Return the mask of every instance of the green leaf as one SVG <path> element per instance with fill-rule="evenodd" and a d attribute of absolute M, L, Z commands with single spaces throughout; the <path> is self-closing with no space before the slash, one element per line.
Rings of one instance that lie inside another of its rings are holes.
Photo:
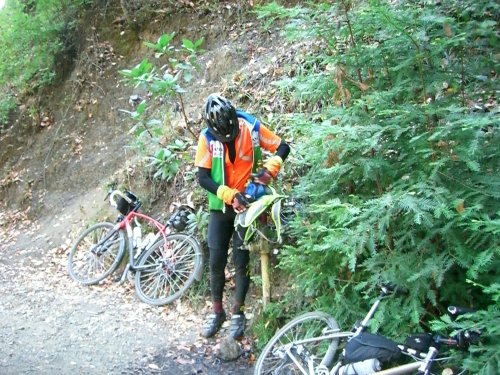
<path fill-rule="evenodd" d="M 195 46 L 191 41 L 187 39 L 183 39 L 182 42 L 184 47 L 190 51 L 193 51 Z"/>
<path fill-rule="evenodd" d="M 174 88 L 176 92 L 181 94 L 186 93 L 187 93 L 187 90 L 186 90 L 181 87 L 177 85 L 175 85 Z"/>
<path fill-rule="evenodd" d="M 192 78 L 192 75 L 190 71 L 186 70 L 185 72 L 184 70 L 183 78 L 185 82 L 190 82 Z"/>
<path fill-rule="evenodd" d="M 157 150 L 155 154 L 155 157 L 160 160 L 164 160 L 163 159 L 165 152 L 165 150 L 163 149 L 159 149 L 161 150 Z"/>
<path fill-rule="evenodd" d="M 173 38 L 175 34 L 173 31 L 172 34 L 165 34 L 160 37 L 157 42 L 157 45 L 163 50 L 168 46 L 170 42 Z"/>
<path fill-rule="evenodd" d="M 204 40 L 204 37 L 202 37 L 196 41 L 194 46 L 196 50 L 203 42 Z"/>
<path fill-rule="evenodd" d="M 144 41 L 143 44 L 148 47 L 153 49 L 157 49 L 158 51 L 159 47 L 158 44 L 155 44 L 147 42 Z"/>
<path fill-rule="evenodd" d="M 170 165 L 170 171 L 172 175 L 178 174 L 177 173 L 179 169 L 179 165 L 178 161 L 173 161 Z"/>
<path fill-rule="evenodd" d="M 162 121 L 154 119 L 148 119 L 150 120 L 146 120 L 145 123 L 147 126 L 151 126 L 160 125 L 162 124 Z"/>
<path fill-rule="evenodd" d="M 143 113 L 145 109 L 146 102 L 144 101 L 142 101 L 138 106 L 136 112 L 139 115 Z"/>
<path fill-rule="evenodd" d="M 118 73 L 129 77 L 132 76 L 132 71 L 130 70 L 119 70 Z"/>

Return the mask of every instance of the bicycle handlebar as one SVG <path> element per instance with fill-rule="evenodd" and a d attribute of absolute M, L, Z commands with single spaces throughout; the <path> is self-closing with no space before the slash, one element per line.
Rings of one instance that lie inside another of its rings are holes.
<path fill-rule="evenodd" d="M 114 190 L 110 189 L 107 194 L 104 200 L 105 202 L 108 197 L 109 197 L 110 204 L 115 208 L 117 208 L 117 201 L 119 198 L 123 198 L 125 200 L 130 204 L 131 204 L 135 203 L 127 196 L 128 195 L 123 193 L 119 190 Z M 115 196 L 119 196 L 120 197 L 116 200 L 115 201 Z"/>
<path fill-rule="evenodd" d="M 388 290 L 383 293 L 392 292 L 398 295 L 407 295 L 409 292 L 409 290 L 403 287 L 401 287 L 395 284 L 390 282 L 387 282 L 382 284 L 382 287 Z"/>
<path fill-rule="evenodd" d="M 108 192 L 107 198 L 109 196 L 110 203 L 113 207 L 117 208 L 117 204 L 115 200 L 114 199 L 115 196 L 118 195 L 126 200 L 130 203 L 131 203 L 129 198 L 124 195 L 121 191 L 117 190 L 113 190 L 113 191 Z"/>
<path fill-rule="evenodd" d="M 470 313 L 475 313 L 476 311 L 476 310 L 469 308 L 457 306 L 449 306 L 448 309 L 448 311 L 451 315 L 456 316 L 465 314 Z"/>
<path fill-rule="evenodd" d="M 452 337 L 444 337 L 439 335 L 434 339 L 437 343 L 460 348 L 467 348 L 471 344 L 478 344 L 482 332 L 478 330 L 465 330 Z"/>

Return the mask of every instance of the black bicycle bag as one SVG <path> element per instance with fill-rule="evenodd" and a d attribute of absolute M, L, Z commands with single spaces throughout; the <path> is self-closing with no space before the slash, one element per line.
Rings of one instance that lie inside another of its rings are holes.
<path fill-rule="evenodd" d="M 401 355 L 401 351 L 396 343 L 386 338 L 369 333 L 364 332 L 359 335 L 352 338 L 346 345 L 344 353 L 344 364 L 348 364 L 363 361 L 369 359 L 375 358 L 382 362 L 390 362 L 399 359 Z"/>

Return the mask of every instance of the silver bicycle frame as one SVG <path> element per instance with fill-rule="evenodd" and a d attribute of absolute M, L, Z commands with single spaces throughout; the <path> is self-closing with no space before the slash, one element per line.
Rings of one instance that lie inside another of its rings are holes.
<path fill-rule="evenodd" d="M 383 292 L 377 301 L 375 301 L 371 308 L 355 332 L 339 332 L 339 330 L 326 330 L 322 336 L 299 340 L 286 345 L 286 353 L 289 357 L 304 375 L 314 375 L 315 371 L 312 357 L 308 359 L 308 364 L 309 372 L 304 369 L 304 368 L 291 352 L 292 347 L 316 341 L 346 338 L 350 338 L 359 334 L 366 328 L 368 321 L 372 318 L 380 303 L 383 297 L 389 292 L 384 286 L 383 288 L 382 287 Z M 429 365 L 437 354 L 437 350 L 431 347 L 432 350 L 425 354 L 420 354 L 425 359 L 421 361 L 416 360 L 415 362 L 403 365 L 373 373 L 373 375 L 397 375 L 410 373 L 417 370 L 426 373 Z M 339 361 L 330 372 L 330 375 L 338 375 L 338 371 L 343 364 Z"/>

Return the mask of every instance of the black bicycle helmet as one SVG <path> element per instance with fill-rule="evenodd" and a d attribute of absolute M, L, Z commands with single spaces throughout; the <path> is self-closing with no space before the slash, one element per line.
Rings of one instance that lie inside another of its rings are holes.
<path fill-rule="evenodd" d="M 213 134 L 215 138 L 221 142 L 229 142 L 235 140 L 239 132 L 239 123 L 235 108 L 230 101 L 216 94 L 211 94 L 208 98 L 206 103 L 205 112 L 207 125 Z"/>

